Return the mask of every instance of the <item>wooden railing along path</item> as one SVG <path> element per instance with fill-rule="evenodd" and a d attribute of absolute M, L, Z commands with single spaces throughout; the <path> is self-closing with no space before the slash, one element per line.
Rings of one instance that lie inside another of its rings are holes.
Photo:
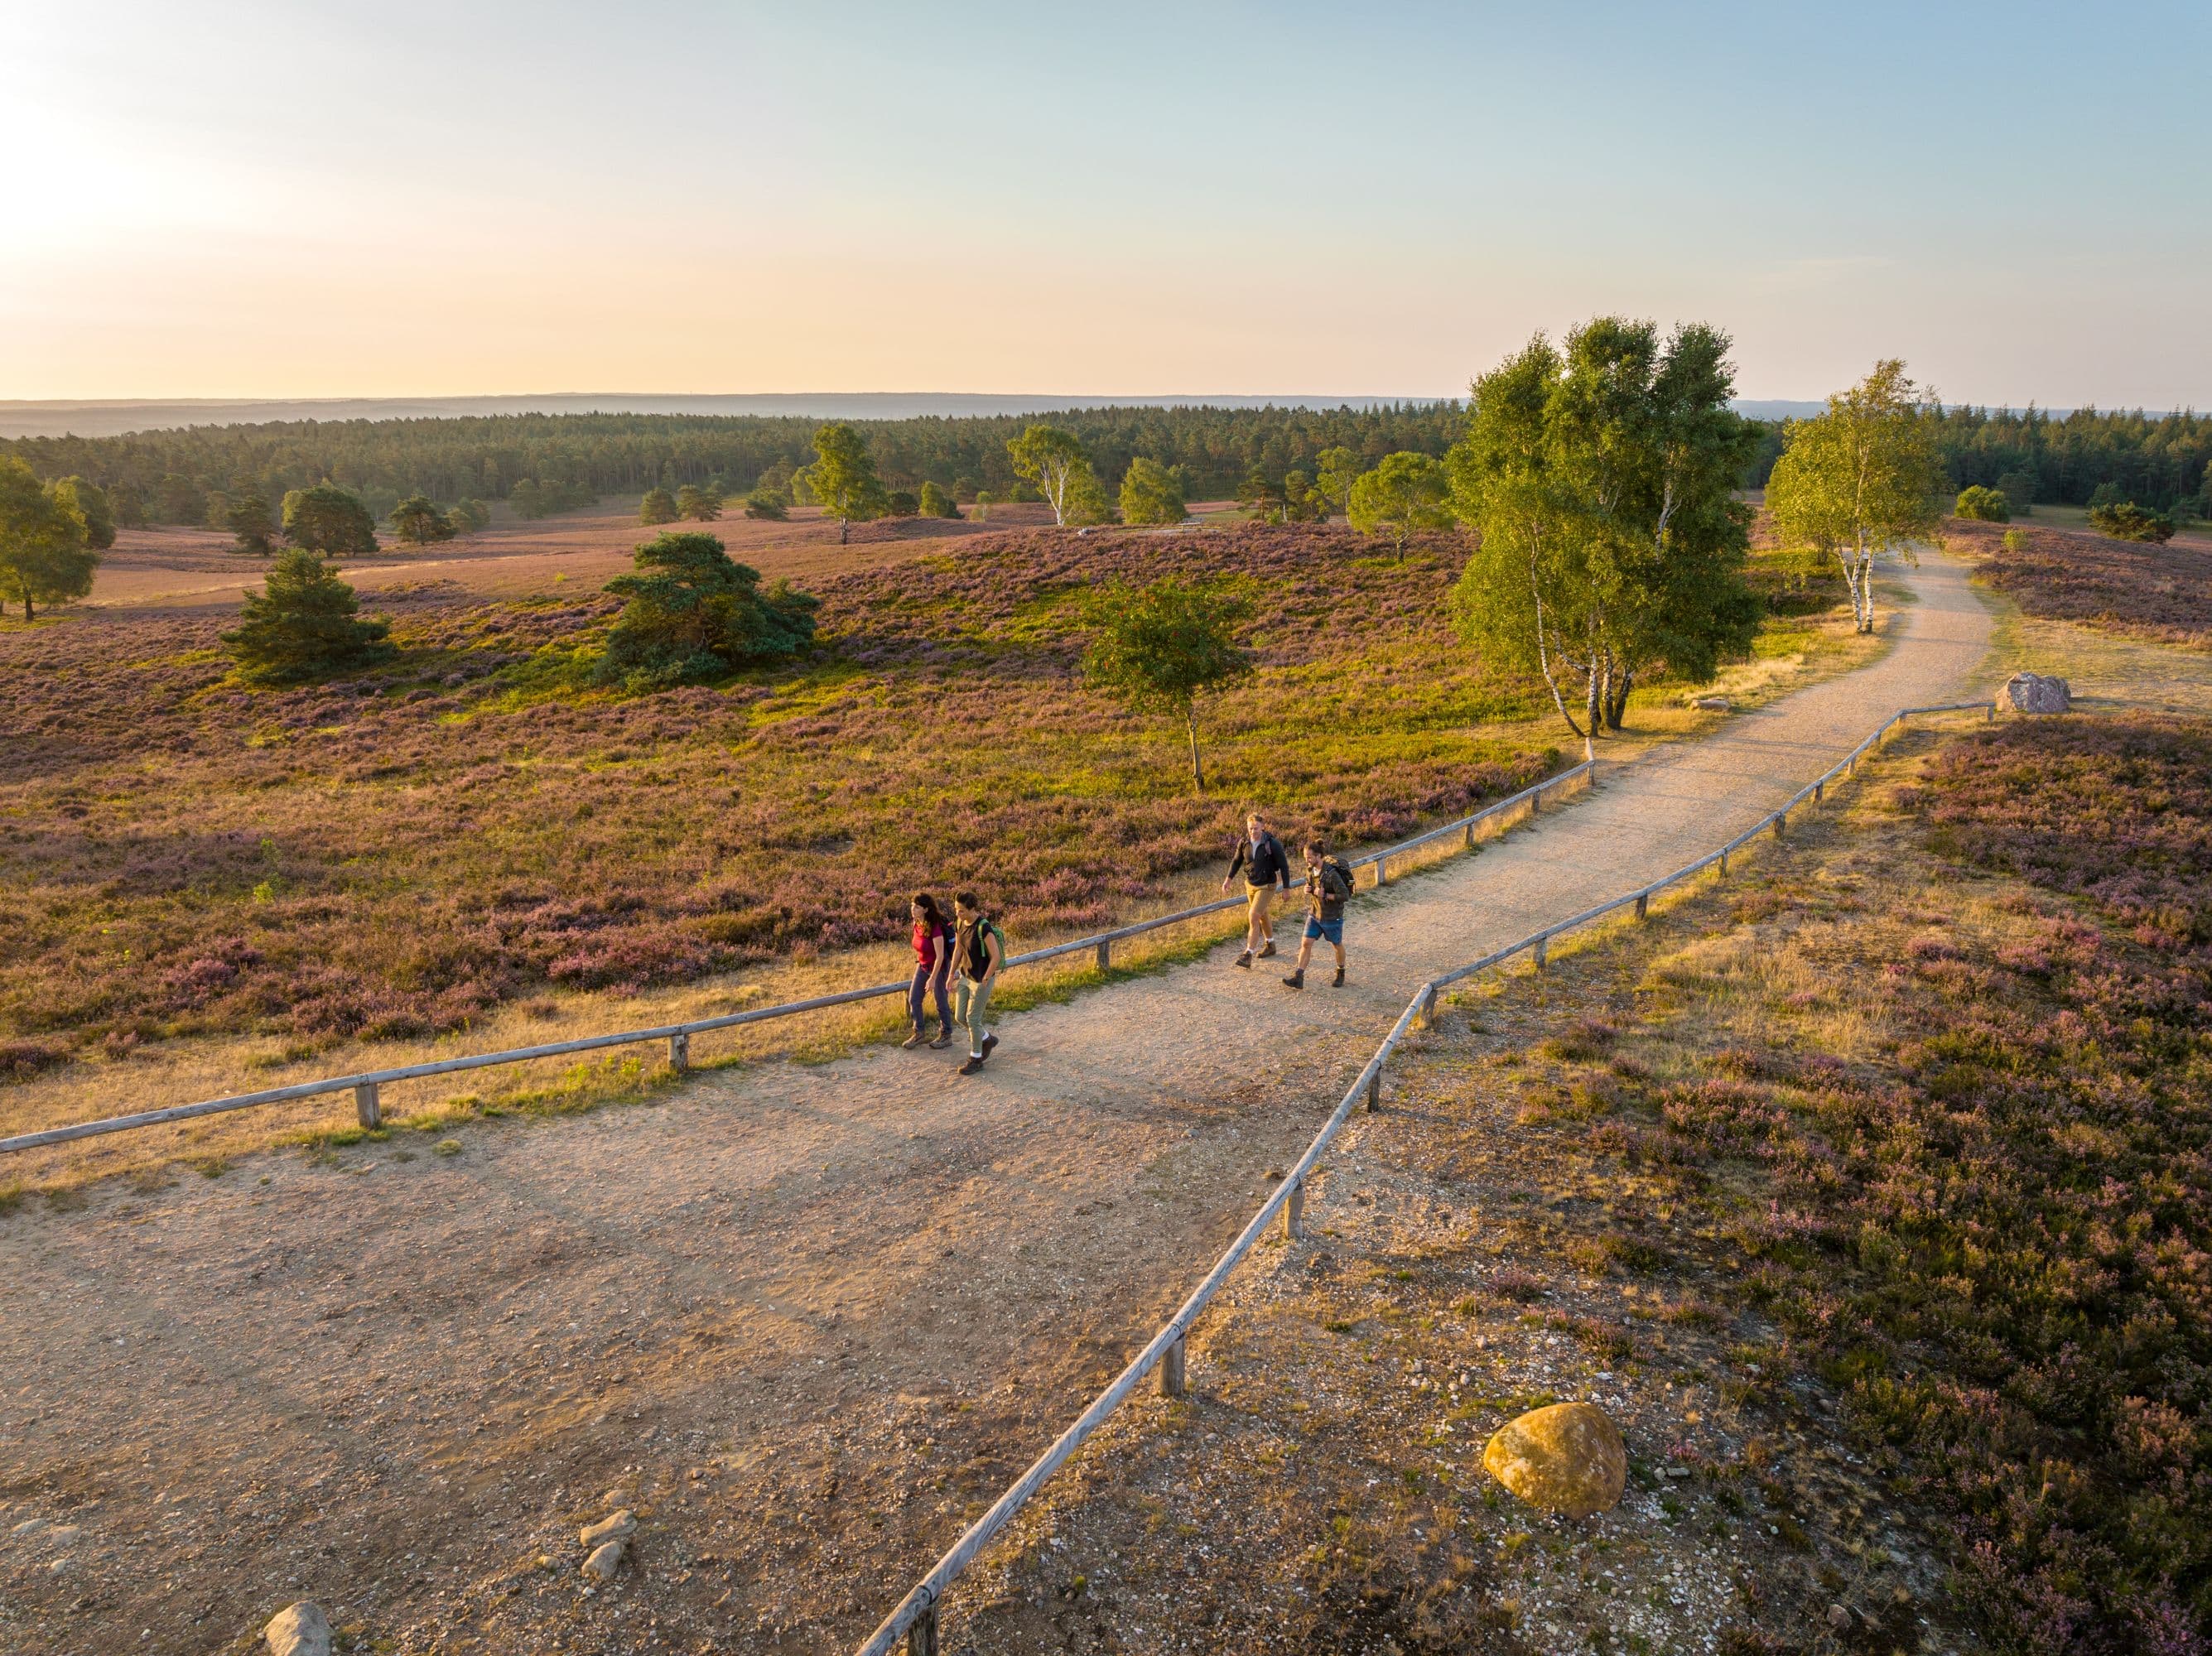
<path fill-rule="evenodd" d="M 1907 718 L 1948 712 L 1983 711 L 1994 721 L 1995 701 L 1971 701 L 1900 710 L 1838 763 L 1758 823 L 1714 851 L 1650 883 L 1563 919 L 1420 986 L 1297 1163 L 1167 1323 L 1047 1450 L 969 1527 L 860 1647 L 858 1656 L 889 1656 L 902 1636 L 911 1656 L 938 1656 L 939 1608 L 946 1591 L 1041 1487 L 1155 1368 L 1163 1394 L 1181 1396 L 1186 1389 L 1186 1338 L 1197 1318 L 1279 1214 L 1290 1240 L 1302 1235 L 1306 1180 L 1362 1098 L 1370 1111 L 1379 1107 L 1382 1070 L 1413 1028 L 1432 1013 L 1440 990 L 1527 952 L 1541 970 L 1551 939 L 1632 906 L 1638 919 L 1645 919 L 1650 897 L 1713 866 L 1724 876 L 1729 856 L 1761 834 L 1784 835 L 1790 810 L 1823 799 L 1826 786 L 1854 771 L 1857 761 Z"/>
<path fill-rule="evenodd" d="M 202 1116 L 347 1091 L 354 1093 L 357 1121 L 366 1129 L 382 1125 L 380 1089 L 389 1083 L 665 1040 L 672 1068 L 689 1068 L 690 1040 L 696 1034 L 808 1013 L 859 1001 L 906 993 L 909 985 L 903 980 L 737 1013 L 319 1079 L 186 1104 L 83 1122 L 0 1138 L 0 1155 L 83 1138 L 184 1121 Z M 1478 811 L 1352 861 L 1355 869 L 1373 867 L 1376 885 L 1389 883 L 1390 860 L 1458 835 L 1471 850 L 1483 825 L 1505 818 L 1504 829 L 1534 814 L 1540 804 L 1588 787 L 1595 761 L 1588 760 Z M 1115 943 L 1244 905 L 1243 897 L 1232 896 L 1012 956 L 1006 968 L 1026 967 L 1091 950 L 1102 973 L 1109 967 Z"/>

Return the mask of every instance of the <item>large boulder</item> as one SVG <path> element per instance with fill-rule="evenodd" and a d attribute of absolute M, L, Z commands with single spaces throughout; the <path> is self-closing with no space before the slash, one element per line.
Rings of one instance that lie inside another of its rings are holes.
<path fill-rule="evenodd" d="M 331 1630 L 324 1611 L 311 1600 L 292 1604 L 270 1621 L 264 1629 L 264 1637 L 270 1656 L 331 1656 Z"/>
<path fill-rule="evenodd" d="M 2071 693 L 2067 679 L 2022 670 L 2007 682 L 2006 689 L 2008 702 L 2015 712 L 2033 714 L 2055 714 L 2071 711 Z"/>
<path fill-rule="evenodd" d="M 1625 1444 L 1618 1429 L 1602 1410 L 1585 1402 L 1552 1404 L 1519 1416 L 1490 1438 L 1482 1464 L 1507 1489 L 1536 1507 L 1579 1519 L 1615 1506 L 1624 1492 L 1627 1467 Z"/>

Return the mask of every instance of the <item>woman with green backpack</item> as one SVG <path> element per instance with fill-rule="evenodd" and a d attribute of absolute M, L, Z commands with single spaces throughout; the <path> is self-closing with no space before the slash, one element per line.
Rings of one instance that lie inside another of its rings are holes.
<path fill-rule="evenodd" d="M 956 974 L 954 1001 L 955 1022 L 969 1028 L 970 1053 L 958 1072 L 969 1076 L 979 1071 L 999 1041 L 986 1028 L 989 1002 L 997 975 L 1007 958 L 1006 941 L 1000 928 L 983 914 L 978 895 L 966 891 L 955 896 L 955 930 L 952 959 Z"/>

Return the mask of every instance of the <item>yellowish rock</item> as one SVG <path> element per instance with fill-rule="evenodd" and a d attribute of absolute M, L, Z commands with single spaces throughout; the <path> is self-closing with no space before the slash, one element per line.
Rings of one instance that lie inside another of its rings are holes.
<path fill-rule="evenodd" d="M 1625 1444 L 1618 1429 L 1602 1410 L 1589 1404 L 1576 1402 L 1552 1405 L 1525 1413 L 1493 1435 L 1484 1452 L 1483 1466 L 1509 1490 L 1534 1506 L 1577 1519 L 1610 1508 L 1619 1502 L 1624 1490 L 1627 1470 Z"/>

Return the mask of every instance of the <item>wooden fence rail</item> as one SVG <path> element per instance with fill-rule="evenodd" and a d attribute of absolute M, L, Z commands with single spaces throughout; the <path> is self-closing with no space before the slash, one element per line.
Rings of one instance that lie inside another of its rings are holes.
<path fill-rule="evenodd" d="M 1971 701 L 1901 709 L 1818 779 L 1728 844 L 1644 887 L 1595 906 L 1421 985 L 1295 1165 L 1170 1319 L 1050 1447 L 963 1533 L 888 1615 L 859 1650 L 858 1656 L 889 1656 L 902 1636 L 911 1656 L 938 1656 L 939 1608 L 946 1591 L 1030 1498 L 1156 1368 L 1164 1392 L 1180 1396 L 1187 1386 L 1186 1339 L 1197 1318 L 1279 1214 L 1290 1236 L 1300 1234 L 1307 1180 L 1363 1097 L 1370 1112 L 1379 1108 L 1382 1069 L 1414 1026 L 1431 1016 L 1440 990 L 1527 952 L 1541 969 L 1552 938 L 1632 905 L 1638 919 L 1647 918 L 1650 897 L 1715 866 L 1724 876 L 1728 856 L 1763 833 L 1782 834 L 1788 813 L 1806 802 L 1823 800 L 1826 786 L 1854 772 L 1858 761 L 1907 718 L 1950 712 L 1984 711 L 1994 721 L 1995 701 Z M 1386 856 L 1450 832 L 1449 826 L 1377 855 Z"/>
<path fill-rule="evenodd" d="M 737 1013 L 331 1077 L 71 1125 L 0 1138 L 0 1156 L 97 1136 L 175 1123 L 215 1113 L 351 1091 L 359 1125 L 372 1129 L 382 1124 L 381 1088 L 393 1083 L 586 1052 L 622 1046 L 666 1040 L 673 1068 L 688 1068 L 692 1035 L 800 1015 L 860 1001 L 907 993 L 908 984 L 902 980 Z M 1532 814 L 1540 804 L 1589 786 L 1595 763 L 1588 760 L 1476 812 L 1353 860 L 1354 869 L 1373 867 L 1376 885 L 1389 883 L 1390 860 L 1457 834 L 1471 849 L 1480 825 L 1516 810 Z M 1244 898 L 1231 896 L 1009 957 L 1005 968 L 1029 966 L 1090 950 L 1102 972 L 1109 967 L 1115 943 L 1244 905 Z"/>

